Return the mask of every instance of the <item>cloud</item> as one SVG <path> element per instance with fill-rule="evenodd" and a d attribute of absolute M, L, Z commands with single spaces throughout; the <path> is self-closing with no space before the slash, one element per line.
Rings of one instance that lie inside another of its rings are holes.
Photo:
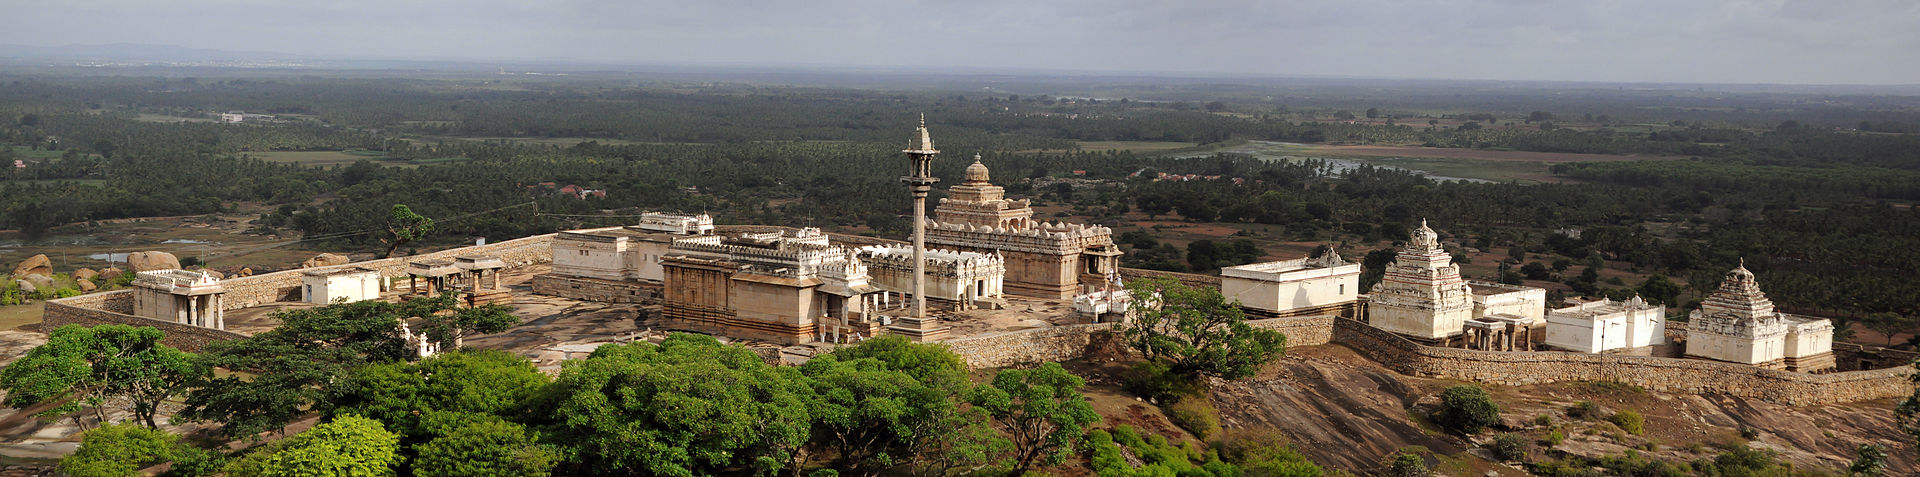
<path fill-rule="evenodd" d="M 1612 81 L 1831 83 L 1920 83 L 1920 65 L 1907 60 L 1920 45 L 1920 3 L 1906 0 L 1753 1 L 1293 0 L 888 0 L 529 1 L 345 0 L 302 2 L 231 0 L 68 0 L 60 2 L 0 0 L 0 43 L 47 45 L 129 42 L 350 57 L 423 57 L 483 59 L 571 59 L 625 63 L 696 62 L 1027 68 L 1163 72 Z"/>

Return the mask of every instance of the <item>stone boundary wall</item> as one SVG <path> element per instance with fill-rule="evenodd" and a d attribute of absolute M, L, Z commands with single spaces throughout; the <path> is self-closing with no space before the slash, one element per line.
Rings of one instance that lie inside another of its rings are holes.
<path fill-rule="evenodd" d="M 1412 375 L 1466 380 L 1505 385 L 1522 385 L 1574 381 L 1615 381 L 1660 391 L 1698 394 L 1719 393 L 1795 405 L 1838 403 L 1905 396 L 1912 392 L 1906 367 L 1818 374 L 1810 374 L 1764 369 L 1746 365 L 1702 360 L 1623 355 L 1602 355 L 1553 351 L 1503 352 L 1422 346 L 1398 335 L 1352 320 L 1335 320 L 1332 339 L 1396 371 Z"/>
<path fill-rule="evenodd" d="M 1696 394 L 1722 394 L 1759 399 L 1791 405 L 1828 404 L 1907 396 L 1912 390 L 1907 366 L 1820 374 L 1810 374 L 1764 369 L 1741 364 L 1692 359 L 1548 351 L 1500 352 L 1426 346 L 1355 320 L 1319 316 L 1248 321 L 1250 325 L 1286 332 L 1289 347 L 1341 344 L 1395 371 L 1408 375 L 1464 380 L 1503 385 L 1524 385 L 1574 381 L 1613 381 L 1640 386 L 1657 391 Z M 1084 324 L 997 333 L 945 341 L 948 346 L 974 367 L 1003 367 L 1037 362 L 1070 360 L 1082 356 L 1098 334 L 1112 333 L 1112 324 Z"/>
<path fill-rule="evenodd" d="M 532 278 L 530 282 L 531 291 L 536 294 L 586 301 L 609 303 L 632 303 L 651 304 L 659 301 L 662 290 L 662 285 L 623 281 L 617 281 L 565 276 L 550 274 L 542 274 Z"/>
<path fill-rule="evenodd" d="M 329 270 L 353 267 L 375 269 L 384 277 L 396 277 L 396 283 L 404 281 L 409 262 L 431 259 L 447 259 L 467 255 L 497 255 L 510 268 L 542 263 L 550 263 L 552 259 L 552 240 L 558 234 L 544 234 L 482 245 L 463 247 L 417 255 L 364 261 L 334 266 L 287 270 L 246 277 L 238 277 L 222 280 L 221 284 L 226 290 L 225 309 L 230 310 L 299 298 L 297 290 L 303 284 L 302 273 L 309 270 Z"/>
<path fill-rule="evenodd" d="M 94 326 L 108 324 L 120 324 L 136 326 L 148 326 L 160 329 L 166 333 L 161 343 L 189 352 L 201 352 L 207 344 L 246 337 L 238 333 L 146 318 L 89 307 L 78 306 L 61 301 L 46 301 L 42 330 L 49 332 L 62 326 L 73 325 Z M 126 301 L 130 303 L 130 289 L 108 293 L 128 292 Z"/>

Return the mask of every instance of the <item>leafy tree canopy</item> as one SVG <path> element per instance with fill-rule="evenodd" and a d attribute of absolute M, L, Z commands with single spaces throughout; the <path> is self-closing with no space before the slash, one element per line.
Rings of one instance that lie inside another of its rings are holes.
<path fill-rule="evenodd" d="M 1284 352 L 1286 337 L 1277 331 L 1255 328 L 1247 324 L 1244 312 L 1236 303 L 1228 302 L 1217 289 L 1191 287 L 1166 278 L 1138 279 L 1127 284 L 1128 291 L 1136 297 L 1135 316 L 1119 328 L 1129 346 L 1140 352 L 1149 360 L 1166 360 L 1176 373 L 1209 375 L 1227 379 L 1240 379 L 1252 376 L 1264 365 Z"/>
<path fill-rule="evenodd" d="M 1037 465 L 1059 463 L 1076 452 L 1088 426 L 1098 423 L 1101 419 L 1081 392 L 1085 380 L 1065 370 L 1059 363 L 1048 362 L 1034 369 L 1005 369 L 996 374 L 991 385 L 978 388 L 972 399 L 973 403 L 991 416 L 997 428 L 1010 439 L 1013 449 L 1013 474 L 1020 475 Z"/>
<path fill-rule="evenodd" d="M 103 325 L 90 328 L 77 325 L 67 325 L 52 331 L 47 342 L 0 371 L 0 388 L 8 392 L 3 404 L 18 409 L 49 403 L 56 405 L 35 415 L 44 417 L 63 416 L 90 409 L 97 422 L 107 422 L 107 405 L 114 400 L 125 400 L 138 421 L 155 428 L 154 416 L 160 403 L 172 397 L 190 381 L 206 374 L 206 368 L 195 363 L 192 355 L 159 343 L 165 334 L 156 328 L 121 325 Z"/>

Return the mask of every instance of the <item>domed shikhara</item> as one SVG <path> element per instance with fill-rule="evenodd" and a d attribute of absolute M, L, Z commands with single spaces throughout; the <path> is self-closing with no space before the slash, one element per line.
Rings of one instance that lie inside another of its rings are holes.
<path fill-rule="evenodd" d="M 981 161 L 981 156 L 977 154 L 974 157 L 974 162 L 966 168 L 965 174 L 967 183 L 971 183 L 984 184 L 989 183 L 989 169 Z"/>
<path fill-rule="evenodd" d="M 948 197 L 941 200 L 935 211 L 936 220 L 941 223 L 955 223 L 1009 229 L 1023 229 L 1031 226 L 1033 212 L 1026 200 L 1005 199 L 1003 188 L 989 183 L 990 171 L 981 161 L 980 155 L 976 154 L 974 162 L 965 169 L 966 181 L 949 189 Z"/>
<path fill-rule="evenodd" d="M 1434 250 L 1439 249 L 1436 232 L 1428 227 L 1426 220 L 1422 219 L 1420 227 L 1411 234 L 1410 240 L 1408 248 L 1411 250 Z"/>

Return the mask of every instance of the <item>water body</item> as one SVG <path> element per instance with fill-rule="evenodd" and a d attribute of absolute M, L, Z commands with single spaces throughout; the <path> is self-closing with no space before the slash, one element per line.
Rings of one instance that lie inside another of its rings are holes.
<path fill-rule="evenodd" d="M 1289 161 L 1318 160 L 1327 163 L 1336 174 L 1356 169 L 1363 165 L 1370 165 L 1374 167 L 1412 172 L 1437 181 L 1456 181 L 1486 183 L 1496 182 L 1490 180 L 1439 175 L 1423 170 L 1401 167 L 1368 163 L 1364 161 L 1341 158 L 1296 155 L 1297 148 L 1309 146 L 1304 144 L 1272 141 L 1250 141 L 1245 144 L 1221 150 L 1218 152 L 1250 155 L 1268 161 Z M 1211 156 L 1215 153 L 1190 153 L 1174 156 L 1178 158 L 1195 158 Z"/>

